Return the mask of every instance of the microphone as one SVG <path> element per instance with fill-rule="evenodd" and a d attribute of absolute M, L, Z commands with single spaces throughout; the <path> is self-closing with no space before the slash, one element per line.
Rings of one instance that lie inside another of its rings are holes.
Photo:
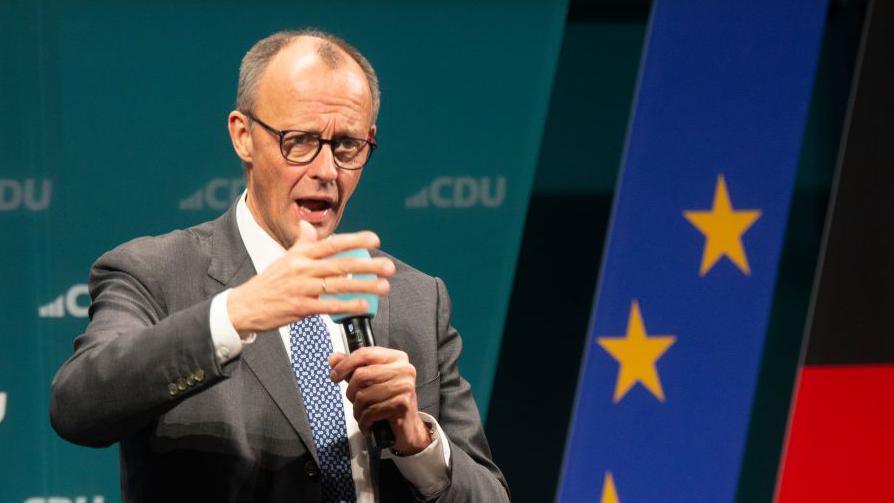
<path fill-rule="evenodd" d="M 346 338 L 346 346 L 349 353 L 364 347 L 375 346 L 375 339 L 370 320 L 376 315 L 378 307 L 378 296 L 371 294 L 331 294 L 319 296 L 323 298 L 334 298 L 342 300 L 366 299 L 369 307 L 365 313 L 357 314 L 347 314 L 343 313 L 330 315 L 333 321 L 342 324 Z M 392 447 L 395 442 L 395 438 L 388 422 L 384 420 L 379 420 L 372 425 L 373 442 L 377 449 L 384 449 Z M 371 259 L 370 253 L 365 249 L 355 249 L 339 253 L 333 256 L 339 258 Z M 349 276 L 356 279 L 376 279 L 374 274 L 358 274 Z"/>

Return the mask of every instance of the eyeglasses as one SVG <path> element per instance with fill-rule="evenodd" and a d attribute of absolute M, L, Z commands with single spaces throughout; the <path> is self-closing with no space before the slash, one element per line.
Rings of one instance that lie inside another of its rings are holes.
<path fill-rule="evenodd" d="M 260 125 L 270 133 L 279 138 L 280 149 L 283 156 L 288 162 L 299 165 L 305 165 L 311 163 L 321 151 L 324 144 L 329 144 L 333 154 L 333 158 L 337 167 L 348 170 L 359 170 L 367 163 L 372 152 L 377 146 L 376 140 L 370 135 L 366 140 L 344 136 L 325 139 L 318 133 L 295 130 L 278 130 L 270 126 L 248 112 L 242 112 L 249 118 Z"/>

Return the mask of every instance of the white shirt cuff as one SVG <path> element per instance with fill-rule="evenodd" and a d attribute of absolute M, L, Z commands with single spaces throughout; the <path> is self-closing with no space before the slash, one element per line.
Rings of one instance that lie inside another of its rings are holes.
<path fill-rule="evenodd" d="M 218 363 L 222 365 L 238 356 L 242 350 L 243 344 L 248 344 L 254 341 L 256 334 L 253 333 L 243 340 L 233 326 L 227 311 L 227 301 L 230 290 L 229 288 L 215 296 L 212 300 L 210 308 L 210 331 Z"/>
<path fill-rule="evenodd" d="M 450 480 L 449 470 L 451 453 L 449 444 L 443 431 L 437 421 L 430 415 L 423 412 L 419 413 L 424 422 L 432 427 L 433 435 L 432 442 L 421 452 L 408 456 L 395 456 L 391 457 L 404 478 L 412 484 L 423 498 L 428 499 L 438 494 L 448 487 Z"/>

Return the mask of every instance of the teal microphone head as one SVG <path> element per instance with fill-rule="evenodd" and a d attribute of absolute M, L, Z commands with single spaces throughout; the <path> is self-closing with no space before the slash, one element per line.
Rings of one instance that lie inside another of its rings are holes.
<path fill-rule="evenodd" d="M 350 293 L 346 294 L 331 294 L 321 295 L 320 298 L 332 298 L 342 300 L 366 299 L 369 307 L 365 313 L 355 314 L 340 313 L 331 315 L 332 320 L 339 323 L 347 319 L 359 316 L 367 316 L 371 318 L 376 315 L 378 307 L 378 296 L 373 294 L 359 293 Z M 347 258 L 370 259 L 371 257 L 367 249 L 353 249 L 333 255 L 336 258 Z M 357 274 L 355 275 L 348 276 L 355 279 L 375 279 L 377 275 L 369 274 Z"/>

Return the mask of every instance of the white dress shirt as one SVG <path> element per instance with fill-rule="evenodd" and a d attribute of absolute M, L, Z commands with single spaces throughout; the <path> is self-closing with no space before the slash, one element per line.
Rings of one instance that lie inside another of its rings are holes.
<path fill-rule="evenodd" d="M 391 457 L 402 474 L 424 498 L 429 498 L 439 493 L 449 485 L 450 446 L 441 427 L 433 417 L 420 411 L 423 421 L 430 425 L 433 432 L 433 442 L 422 451 L 410 456 L 392 456 L 388 450 L 382 452 L 384 458 Z M 285 249 L 258 225 L 246 203 L 246 193 L 242 194 L 237 204 L 236 213 L 238 230 L 258 275 L 285 253 Z M 351 456 L 351 465 L 358 503 L 375 503 L 375 493 L 369 474 L 369 453 L 366 448 L 366 441 L 354 417 L 352 404 L 346 397 L 347 382 L 342 381 L 340 385 Z M 210 323 L 211 333 L 218 361 L 223 364 L 240 354 L 244 344 L 249 344 L 255 340 L 255 333 L 243 340 L 232 325 L 227 312 L 227 299 L 230 290 L 226 290 L 213 298 L 210 309 Z M 321 315 L 322 319 L 330 335 L 334 352 L 346 353 L 344 329 L 327 315 Z M 279 328 L 279 333 L 287 353 L 290 357 L 290 331 L 288 325 Z"/>

